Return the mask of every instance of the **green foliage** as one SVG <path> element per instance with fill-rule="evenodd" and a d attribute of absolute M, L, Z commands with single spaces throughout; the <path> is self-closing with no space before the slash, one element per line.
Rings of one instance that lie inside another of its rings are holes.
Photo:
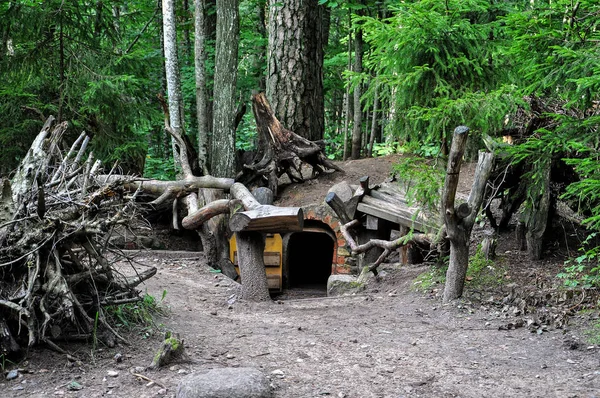
<path fill-rule="evenodd" d="M 441 191 L 445 175 L 444 171 L 438 162 L 414 156 L 405 156 L 400 159 L 399 163 L 394 166 L 394 173 L 397 175 L 401 185 L 405 189 L 408 202 L 411 205 L 417 205 L 421 208 L 436 212 L 439 207 L 441 199 Z"/>
<path fill-rule="evenodd" d="M 600 154 L 598 150 L 592 150 L 591 148 L 581 146 L 579 152 L 582 157 L 578 158 L 565 159 L 566 163 L 574 167 L 580 178 L 580 180 L 571 184 L 567 187 L 563 198 L 576 202 L 580 211 L 588 216 L 583 220 L 583 224 L 587 226 L 590 230 L 599 231 L 600 229 Z"/>
<path fill-rule="evenodd" d="M 582 254 L 576 258 L 567 260 L 563 271 L 556 276 L 564 280 L 564 285 L 568 287 L 581 287 L 587 289 L 600 287 L 600 247 L 597 243 L 593 243 L 598 235 L 597 231 L 589 234 L 580 250 Z"/>
<path fill-rule="evenodd" d="M 41 118 L 52 114 L 60 120 L 69 120 L 75 128 L 69 132 L 77 136 L 82 129 L 93 136 L 95 156 L 109 162 L 117 157 L 128 171 L 140 171 L 144 158 L 143 136 L 151 129 L 152 120 L 160 121 L 158 108 L 153 98 L 159 90 L 160 52 L 156 50 L 157 38 L 153 30 L 155 25 L 143 30 L 143 26 L 156 15 L 153 7 L 140 2 L 129 3 L 126 9 L 120 1 L 91 2 L 87 1 L 66 2 L 55 0 L 34 3 L 22 0 L 10 2 L 0 10 L 0 73 L 3 77 L 0 83 L 0 143 L 5 144 L 0 159 L 0 173 L 15 167 L 24 154 L 43 122 Z M 116 155 L 112 150 L 119 147 L 121 151 Z"/>
<path fill-rule="evenodd" d="M 326 149 L 325 151 L 329 159 L 342 159 L 343 153 L 344 138 L 342 134 L 335 134 L 335 132 L 330 129 L 326 129 L 324 138 L 326 143 Z"/>
<path fill-rule="evenodd" d="M 256 125 L 252 113 L 246 113 L 243 118 L 236 132 L 236 140 L 235 144 L 237 150 L 241 150 L 248 151 L 256 149 L 257 132 Z"/>
<path fill-rule="evenodd" d="M 537 1 L 504 17 L 506 35 L 513 39 L 507 42 L 502 53 L 515 60 L 511 75 L 524 96 L 538 97 L 552 109 L 544 116 L 553 121 L 548 127 L 539 130 L 524 143 L 512 149 L 515 162 L 526 161 L 532 163 L 531 171 L 524 177 L 532 181 L 528 193 L 528 207 L 539 192 L 539 166 L 550 157 L 561 158 L 577 172 L 579 180 L 567 186 L 562 198 L 577 205 L 578 209 L 586 218 L 584 223 L 590 231 L 590 236 L 582 248 L 582 255 L 567 262 L 564 271 L 559 276 L 565 279 L 566 286 L 597 286 L 599 278 L 597 243 L 592 239 L 600 229 L 600 159 L 597 154 L 600 147 L 598 131 L 600 124 L 597 108 L 600 90 L 600 49 L 597 44 L 600 37 L 599 25 L 600 3 L 588 0 L 575 2 L 560 0 L 556 1 Z"/>
<path fill-rule="evenodd" d="M 383 143 L 374 143 L 372 152 L 374 157 L 385 156 L 391 155 L 392 154 L 399 153 L 403 150 L 397 142 L 387 142 Z"/>
<path fill-rule="evenodd" d="M 122 328 L 140 331 L 144 337 L 148 337 L 159 329 L 153 318 L 158 315 L 164 315 L 167 310 L 162 304 L 167 293 L 165 289 L 159 301 L 153 296 L 146 293 L 140 302 L 110 306 L 105 307 L 105 312 L 110 319 L 110 323 Z"/>
<path fill-rule="evenodd" d="M 600 345 L 600 321 L 595 321 L 584 333 L 586 337 L 588 344 Z"/>
<path fill-rule="evenodd" d="M 390 89 L 381 91 L 384 101 L 389 102 L 395 109 L 394 117 L 389 126 L 390 132 L 401 140 L 414 140 L 420 144 L 433 144 L 439 146 L 449 135 L 456 125 L 468 123 L 470 127 L 484 132 L 493 131 L 500 126 L 507 109 L 511 106 L 511 101 L 506 101 L 504 93 L 511 88 L 498 88 L 496 84 L 496 61 L 494 57 L 496 42 L 492 39 L 498 24 L 495 16 L 498 12 L 489 1 L 477 0 L 440 2 L 432 0 L 422 0 L 413 2 L 398 3 L 392 8 L 393 16 L 383 20 L 373 17 L 360 18 L 366 38 L 372 50 L 365 60 L 366 66 L 377 74 L 365 97 L 372 95 L 376 84 Z M 362 76 L 355 76 L 356 81 Z"/>
<path fill-rule="evenodd" d="M 482 245 L 480 243 L 477 247 L 476 253 L 470 257 L 467 272 L 467 283 L 479 286 L 496 286 L 501 284 L 503 280 L 505 269 L 497 261 L 495 262 L 486 258 L 485 254 L 482 249 Z"/>
<path fill-rule="evenodd" d="M 176 179 L 176 173 L 173 161 L 171 159 L 159 156 L 154 156 L 154 150 L 150 149 L 146 157 L 145 165 L 143 173 L 144 177 L 149 178 L 167 181 Z"/>
<path fill-rule="evenodd" d="M 417 291 L 425 292 L 430 290 L 434 288 L 434 286 L 444 284 L 446 279 L 446 274 L 448 266 L 446 264 L 442 266 L 431 266 L 429 270 L 421 274 L 417 277 L 413 283 L 413 288 Z"/>

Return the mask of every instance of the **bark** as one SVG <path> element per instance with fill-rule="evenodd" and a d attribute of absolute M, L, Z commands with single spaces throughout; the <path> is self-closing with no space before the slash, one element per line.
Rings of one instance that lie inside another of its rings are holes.
<path fill-rule="evenodd" d="M 246 300 L 255 301 L 266 301 L 270 300 L 268 289 L 268 283 L 266 275 L 263 255 L 265 244 L 265 239 L 263 234 L 259 232 L 237 232 L 236 235 L 238 258 L 242 287 L 242 291 L 241 298 Z"/>
<path fill-rule="evenodd" d="M 207 166 L 209 162 L 207 150 L 208 144 L 208 123 L 207 106 L 208 100 L 206 88 L 207 83 L 205 66 L 206 60 L 206 56 L 205 43 L 207 38 L 206 34 L 205 9 L 205 0 L 194 0 L 195 10 L 194 14 L 195 28 L 195 37 L 194 41 L 195 57 L 196 110 L 197 121 L 198 125 L 197 137 L 198 149 L 198 160 L 199 166 L 204 174 L 208 174 L 208 170 Z"/>
<path fill-rule="evenodd" d="M 324 19 L 329 17 L 323 5 L 319 5 L 317 0 L 293 0 L 282 2 L 275 0 L 270 0 L 269 17 L 269 35 L 267 63 L 267 95 L 273 107 L 274 112 L 288 128 L 304 138 L 313 141 L 322 139 L 324 134 L 323 60 L 325 40 L 327 36 L 328 24 L 324 24 Z"/>
<path fill-rule="evenodd" d="M 220 214 L 228 214 L 232 207 L 236 205 L 236 201 L 224 199 L 213 201 L 207 204 L 203 207 L 189 214 L 182 221 L 182 225 L 184 228 L 194 230 L 198 228 L 208 220 Z"/>
<path fill-rule="evenodd" d="M 183 136 L 183 100 L 182 96 L 179 69 L 179 63 L 177 53 L 177 37 L 175 17 L 175 0 L 162 0 L 163 23 L 164 43 L 165 66 L 168 96 L 169 126 L 178 136 Z M 180 170 L 181 162 L 177 148 L 177 143 L 173 138 L 172 143 L 173 154 L 176 170 Z"/>
<path fill-rule="evenodd" d="M 358 83 L 354 88 L 353 98 L 354 100 L 354 120 L 352 138 L 351 159 L 359 159 L 361 154 L 362 142 L 362 119 L 363 119 L 361 102 L 362 90 L 362 83 Z M 354 48 L 355 54 L 354 71 L 357 75 L 362 73 L 363 65 L 363 44 L 362 29 L 358 27 L 355 33 Z"/>
<path fill-rule="evenodd" d="M 348 152 L 349 147 L 348 143 L 349 129 L 351 114 L 350 87 L 349 82 L 346 82 L 346 88 L 344 98 L 344 106 L 345 112 L 343 132 L 344 136 L 343 145 L 344 145 L 343 152 L 343 161 L 347 160 L 348 156 Z M 347 49 L 348 57 L 347 70 L 352 72 L 352 36 L 349 32 L 348 39 Z M 352 11 L 348 10 L 348 25 L 351 26 L 351 12 Z"/>
<path fill-rule="evenodd" d="M 372 157 L 373 148 L 375 140 L 377 134 L 379 103 L 379 87 L 380 86 L 376 85 L 374 95 L 373 114 L 371 128 L 370 135 L 367 152 L 367 157 Z"/>
<path fill-rule="evenodd" d="M 469 242 L 472 229 L 483 200 L 486 184 L 492 169 L 494 158 L 492 153 L 479 152 L 479 159 L 472 188 L 467 203 L 455 207 L 455 198 L 461 165 L 467 141 L 469 129 L 464 126 L 459 126 L 455 130 L 449 155 L 446 178 L 442 200 L 442 208 L 447 235 L 450 242 L 450 260 L 446 278 L 446 282 L 443 297 L 445 303 L 461 297 L 463 292 L 469 257 Z"/>
<path fill-rule="evenodd" d="M 534 260 L 541 260 L 543 249 L 543 236 L 546 230 L 548 220 L 550 205 L 550 182 L 551 160 L 549 157 L 543 161 L 539 167 L 538 173 L 541 177 L 539 183 L 535 184 L 535 188 L 529 189 L 536 189 L 538 193 L 533 199 L 531 204 L 525 209 L 524 214 L 526 233 L 527 251 L 530 258 Z"/>
<path fill-rule="evenodd" d="M 254 68 L 257 74 L 258 86 L 258 90 L 262 92 L 266 91 L 266 77 L 264 69 L 264 65 L 266 65 L 268 36 L 267 25 L 268 24 L 266 10 L 268 4 L 268 0 L 259 0 L 256 5 L 256 9 L 258 16 L 258 20 L 257 33 L 260 38 L 264 39 L 263 44 L 258 47 L 255 55 L 254 56 Z"/>
<path fill-rule="evenodd" d="M 211 174 L 220 177 L 233 177 L 235 173 L 235 111 L 238 49 L 239 41 L 239 19 L 238 0 L 217 0 L 217 31 L 215 55 L 215 60 L 213 126 L 213 132 L 211 144 Z"/>

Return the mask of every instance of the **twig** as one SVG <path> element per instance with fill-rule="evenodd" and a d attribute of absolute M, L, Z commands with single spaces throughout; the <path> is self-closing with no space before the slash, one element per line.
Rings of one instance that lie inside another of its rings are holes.
<path fill-rule="evenodd" d="M 130 375 L 131 374 L 135 377 L 137 377 L 149 382 L 154 383 L 163 388 L 164 389 L 168 388 L 163 384 L 146 376 L 142 375 L 138 373 L 134 373 L 133 371 L 130 371 Z"/>
<path fill-rule="evenodd" d="M 49 237 L 39 245 L 35 247 L 31 250 L 18 258 L 5 263 L 0 264 L 0 268 L 1 267 L 16 263 L 29 255 L 37 251 L 55 236 L 56 232 L 56 231 L 57 230 L 53 231 L 51 236 Z"/>

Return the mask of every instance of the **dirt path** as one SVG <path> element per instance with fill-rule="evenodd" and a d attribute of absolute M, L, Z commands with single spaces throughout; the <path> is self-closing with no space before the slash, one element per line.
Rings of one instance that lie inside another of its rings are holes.
<path fill-rule="evenodd" d="M 186 374 L 208 368 L 247 366 L 259 368 L 271 377 L 277 397 L 290 398 L 331 396 L 353 398 L 380 397 L 592 397 L 600 391 L 600 368 L 596 349 L 570 350 L 564 343 L 564 331 L 559 330 L 537 335 L 523 329 L 501 331 L 497 328 L 507 321 L 484 312 L 471 313 L 455 306 L 444 307 L 437 301 L 409 291 L 412 279 L 425 268 L 397 268 L 389 265 L 380 283 L 373 283 L 364 295 L 335 298 L 316 298 L 259 304 L 235 302 L 229 310 L 228 299 L 236 289 L 234 283 L 203 268 L 198 269 L 192 260 L 150 258 L 144 261 L 159 267 L 159 274 L 146 285 L 148 292 L 158 298 L 167 290 L 164 304 L 171 308 L 171 316 L 159 321 L 184 337 L 187 351 L 194 363 L 183 363 L 155 372 L 139 368 L 134 370 L 166 386 L 166 390 L 158 385 L 146 386 L 147 381 L 138 381 L 128 370 L 148 365 L 159 343 L 158 337 L 144 340 L 139 334 L 131 336 L 134 346 L 103 349 L 79 364 L 71 362 L 61 355 L 38 349 L 32 352 L 22 378 L 0 383 L 0 397 L 46 397 L 64 395 L 76 397 L 127 396 L 145 397 L 174 396 L 177 382 Z M 79 391 L 67 391 L 70 381 L 76 381 L 84 388 Z M 121 363 L 116 363 L 113 356 L 120 352 L 126 359 Z M 82 358 L 89 357 L 89 349 L 74 354 Z M 107 376 L 110 369 L 120 373 L 115 377 Z"/>

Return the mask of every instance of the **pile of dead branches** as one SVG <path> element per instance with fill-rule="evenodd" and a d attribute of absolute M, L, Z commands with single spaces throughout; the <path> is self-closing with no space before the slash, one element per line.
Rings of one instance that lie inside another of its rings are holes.
<path fill-rule="evenodd" d="M 135 204 L 136 192 L 130 193 L 123 186 L 127 181 L 100 174 L 101 165 L 87 149 L 89 138 L 83 132 L 70 148 L 62 148 L 62 139 L 68 123 L 55 124 L 51 117 L 45 124 L 12 179 L 3 181 L 2 194 L 0 198 L 0 356 L 19 351 L 21 347 L 42 343 L 58 348 L 56 341 L 90 338 L 94 336 L 110 343 L 122 339 L 108 322 L 103 307 L 140 300 L 139 293 L 135 288 L 142 281 L 154 275 L 157 269 L 149 269 L 132 277 L 124 277 L 113 264 L 123 256 L 111 248 L 110 237 L 115 228 L 129 225 L 141 210 Z"/>

